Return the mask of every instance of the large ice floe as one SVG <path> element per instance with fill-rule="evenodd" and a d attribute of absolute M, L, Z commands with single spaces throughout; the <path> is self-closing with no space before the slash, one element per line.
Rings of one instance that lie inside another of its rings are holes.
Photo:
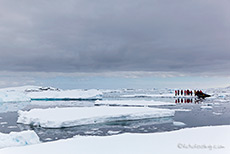
<path fill-rule="evenodd" d="M 21 147 L 14 147 L 2 149 L 0 151 L 1 154 L 41 154 L 51 154 L 49 153 L 61 154 L 65 153 L 72 154 L 80 153 L 81 154 L 96 154 L 94 153 L 103 154 L 142 154 L 151 154 L 155 153 L 162 154 L 174 153 L 179 154 L 205 154 L 209 153 L 214 154 L 229 154 L 230 148 L 230 126 L 214 126 L 212 127 L 188 128 L 170 132 L 147 134 L 125 134 L 102 137 L 100 136 L 90 136 L 86 137 L 82 136 L 77 136 L 73 138 L 65 140 L 61 140 L 53 142 L 39 144 Z"/>
<path fill-rule="evenodd" d="M 148 100 L 97 100 L 96 102 L 95 100 L 95 105 L 107 105 L 122 106 L 154 106 L 169 105 L 175 105 L 175 103 L 167 102 L 160 101 Z"/>
<path fill-rule="evenodd" d="M 33 131 L 25 131 L 21 132 L 11 132 L 10 134 L 6 134 L 0 133 L 0 148 L 2 148 L 14 146 L 22 146 L 27 145 L 40 143 L 39 138 L 35 132 Z"/>
<path fill-rule="evenodd" d="M 112 107 L 101 106 L 97 107 L 83 107 L 61 108 L 38 109 L 33 109 L 29 111 L 18 111 L 19 116 L 17 122 L 20 123 L 49 128 L 53 128 L 70 127 L 79 125 L 94 124 L 107 122 L 120 121 L 133 120 L 146 119 L 164 117 L 169 117 L 174 116 L 175 111 L 167 109 L 162 109 L 143 107 Z"/>
<path fill-rule="evenodd" d="M 33 100 L 91 100 L 101 99 L 103 93 L 98 90 L 91 89 L 93 90 L 70 90 L 50 91 L 32 92 L 27 93 L 27 96 L 31 98 Z"/>
<path fill-rule="evenodd" d="M 0 89 L 0 102 L 25 102 L 33 100 L 42 100 L 46 101 L 51 100 L 94 100 L 101 99 L 103 94 L 101 91 L 93 89 L 89 90 L 83 90 L 79 89 L 71 90 L 62 90 L 57 88 L 49 87 L 29 86 L 24 86 L 20 87 L 15 87 Z"/>

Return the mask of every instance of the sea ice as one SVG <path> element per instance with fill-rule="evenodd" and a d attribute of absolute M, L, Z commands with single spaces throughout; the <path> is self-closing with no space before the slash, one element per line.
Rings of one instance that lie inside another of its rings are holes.
<path fill-rule="evenodd" d="M 35 132 L 33 131 L 25 131 L 21 132 L 11 132 L 10 134 L 6 134 L 0 133 L 0 148 L 10 147 L 13 146 L 20 146 L 34 144 L 40 143 L 39 138 Z"/>
<path fill-rule="evenodd" d="M 112 105 L 125 106 L 123 105 L 128 106 L 153 106 L 168 105 L 175 105 L 175 103 L 167 102 L 158 101 L 150 100 L 151 101 L 143 100 L 98 100 L 94 102 L 96 103 L 94 104 L 99 105 Z"/>
<path fill-rule="evenodd" d="M 56 91 L 49 91 L 35 92 L 31 92 L 27 93 L 27 96 L 31 98 L 33 100 L 74 100 L 97 99 L 101 99 L 103 93 L 98 90 L 91 89 L 93 90 L 74 90 Z"/>
<path fill-rule="evenodd" d="M 174 116 L 175 111 L 167 109 L 162 109 L 143 107 L 112 107 L 100 106 L 98 107 L 83 107 L 61 108 L 38 109 L 33 109 L 29 111 L 19 111 L 18 123 L 22 123 L 27 124 L 44 127 L 51 128 L 69 127 L 73 126 L 90 124 L 103 123 L 105 122 L 120 121 L 145 119 L 165 117 L 169 117 Z"/>
<path fill-rule="evenodd" d="M 94 153 L 103 154 L 119 154 L 123 153 L 128 154 L 154 154 L 152 153 L 165 154 L 171 153 L 180 154 L 202 154 L 206 153 L 219 154 L 229 154 L 230 144 L 230 126 L 210 126 L 212 127 L 188 128 L 174 131 L 170 132 L 146 134 L 122 134 L 110 136 L 103 136 L 105 137 L 97 136 L 77 136 L 74 138 L 46 143 L 38 144 L 29 146 L 19 147 L 14 147 L 0 150 L 0 154 L 51 154 L 49 153 L 61 154 L 65 153 L 72 154 L 80 153 L 89 154 L 96 154 Z"/>
<path fill-rule="evenodd" d="M 25 94 L 21 92 L 7 91 L 2 91 L 1 89 L 0 94 L 0 103 L 7 102 L 27 102 L 31 100 L 30 98 L 25 95 Z"/>
<path fill-rule="evenodd" d="M 182 122 L 174 121 L 173 124 L 175 126 L 185 126 L 186 124 Z"/>
<path fill-rule="evenodd" d="M 210 106 L 206 105 L 208 106 L 201 106 L 201 109 L 212 109 L 214 107 Z"/>

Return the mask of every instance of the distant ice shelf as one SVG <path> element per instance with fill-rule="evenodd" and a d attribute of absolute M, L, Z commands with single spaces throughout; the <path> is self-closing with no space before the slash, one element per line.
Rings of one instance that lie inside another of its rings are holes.
<path fill-rule="evenodd" d="M 101 106 L 97 107 L 83 107 L 61 108 L 38 109 L 33 109 L 29 111 L 18 111 L 19 116 L 17 122 L 20 123 L 48 128 L 53 128 L 70 127 L 80 125 L 94 124 L 101 123 L 117 121 L 121 121 L 134 120 L 145 119 L 165 117 L 169 117 L 174 116 L 175 111 L 174 110 L 143 107 L 112 107 Z"/>

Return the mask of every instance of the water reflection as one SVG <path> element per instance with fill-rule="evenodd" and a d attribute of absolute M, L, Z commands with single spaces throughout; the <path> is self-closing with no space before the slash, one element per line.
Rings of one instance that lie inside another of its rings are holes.
<path fill-rule="evenodd" d="M 49 141 L 69 138 L 78 135 L 88 136 L 89 135 L 105 136 L 123 133 L 146 133 L 157 132 L 174 130 L 177 128 L 172 127 L 173 125 L 173 121 L 172 117 L 164 117 L 164 118 L 142 119 L 142 120 L 120 121 L 111 122 L 98 124 L 86 125 L 65 128 L 55 129 L 50 129 L 39 127 L 35 127 L 28 125 L 18 124 L 18 126 L 21 130 L 30 129 L 34 130 L 38 135 L 40 138 L 40 140 L 44 142 Z"/>
<path fill-rule="evenodd" d="M 175 103 L 178 104 L 178 103 L 189 104 L 189 103 L 198 104 L 202 103 L 204 99 L 192 98 L 179 98 L 175 100 Z"/>

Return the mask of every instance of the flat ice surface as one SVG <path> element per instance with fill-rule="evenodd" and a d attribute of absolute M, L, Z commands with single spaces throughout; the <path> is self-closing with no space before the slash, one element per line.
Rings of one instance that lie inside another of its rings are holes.
<path fill-rule="evenodd" d="M 90 90 L 74 90 L 56 91 L 48 91 L 34 92 L 30 92 L 26 95 L 32 99 L 64 99 L 90 99 L 101 98 L 102 92 L 98 91 L 100 90 L 95 90 L 94 89 Z"/>
<path fill-rule="evenodd" d="M 34 144 L 40 143 L 39 138 L 35 132 L 33 131 L 25 131 L 21 132 L 11 132 L 10 134 L 6 134 L 0 133 L 0 148 L 10 147 L 13 146 L 20 146 Z"/>
<path fill-rule="evenodd" d="M 175 103 L 167 102 L 158 101 L 150 100 L 151 101 L 143 100 L 98 100 L 94 102 L 96 103 L 94 104 L 99 105 L 120 105 L 135 106 L 152 106 L 167 105 L 175 105 Z"/>
<path fill-rule="evenodd" d="M 27 102 L 33 100 L 60 100 L 79 99 L 87 99 L 85 100 L 92 99 L 101 99 L 103 93 L 100 91 L 95 89 L 87 90 L 76 89 L 74 90 L 61 90 L 56 88 L 48 87 L 28 86 L 23 86 L 21 87 L 13 87 L 0 89 L 0 103 L 3 102 Z"/>
<path fill-rule="evenodd" d="M 214 154 L 229 154 L 230 148 L 230 126 L 214 126 L 212 127 L 188 128 L 170 132 L 147 134 L 125 134 L 102 137 L 98 136 L 93 136 L 85 137 L 77 136 L 74 138 L 65 140 L 61 140 L 53 142 L 38 144 L 29 146 L 19 147 L 14 147 L 0 150 L 0 154 L 51 154 L 49 153 L 62 154 L 66 153 L 70 154 L 74 154 L 78 153 L 83 154 L 145 154 L 151 154 L 155 153 L 162 154 L 170 154 L 168 153 L 177 154 L 205 154 L 209 153 Z"/>
<path fill-rule="evenodd" d="M 33 125 L 37 125 L 42 127 L 51 128 L 69 127 L 73 126 L 91 124 L 101 123 L 108 122 L 126 120 L 136 120 L 141 119 L 154 118 L 174 116 L 175 111 L 167 109 L 162 109 L 143 107 L 111 107 L 102 106 L 98 107 L 83 107 L 61 108 L 38 109 L 33 109 L 29 111 L 19 111 L 18 123 L 21 123 Z"/>

